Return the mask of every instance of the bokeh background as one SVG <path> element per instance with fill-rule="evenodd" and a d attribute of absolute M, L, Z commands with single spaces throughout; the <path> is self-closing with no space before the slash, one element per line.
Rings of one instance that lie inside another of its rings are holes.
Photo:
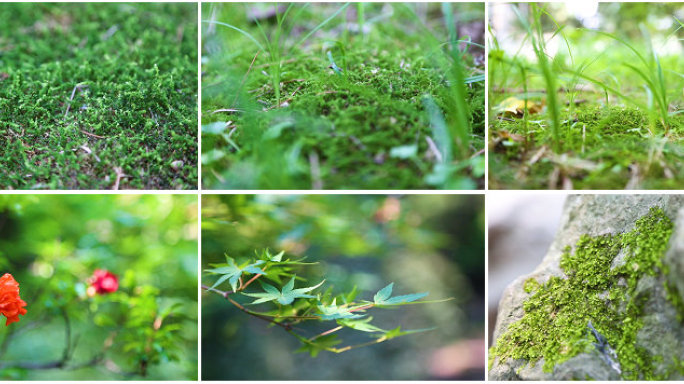
<path fill-rule="evenodd" d="M 561 215 L 566 194 L 548 194 L 494 191 L 489 191 L 486 198 L 488 214 L 488 328 L 488 344 L 492 344 L 492 336 L 496 322 L 498 306 L 505 288 L 517 278 L 532 272 L 540 264 L 553 240 L 560 224 Z"/>
<path fill-rule="evenodd" d="M 0 320 L 0 379 L 55 380 L 197 380 L 197 234 L 197 196 L 185 195 L 0 195 L 0 273 L 11 273 L 19 283 L 21 298 L 27 302 L 27 314 L 18 322 L 6 327 L 4 316 Z M 118 276 L 119 284 L 117 292 L 90 298 L 86 293 L 89 279 L 95 269 L 106 269 Z M 42 364 L 61 360 L 65 346 L 65 329 L 62 309 L 67 313 L 71 327 L 72 354 L 64 367 L 49 369 L 21 369 L 16 363 Z M 149 341 L 150 356 L 159 356 L 159 363 L 147 362 L 146 377 L 140 375 L 140 357 L 131 343 Z M 96 364 L 78 368 L 105 350 L 104 358 Z M 173 313 L 157 325 L 152 322 L 174 305 Z M 165 341 L 156 336 L 170 328 L 176 328 Z"/>
<path fill-rule="evenodd" d="M 575 59 L 600 55 L 605 57 L 606 63 L 616 59 L 610 51 L 620 47 L 617 42 L 601 38 L 591 31 L 596 30 L 617 34 L 626 39 L 640 40 L 649 37 L 653 39 L 653 48 L 661 55 L 681 56 L 684 43 L 673 32 L 679 27 L 678 22 L 684 20 L 684 8 L 681 2 L 663 2 L 659 3 L 643 2 L 604 2 L 581 0 L 580 1 L 552 2 L 542 4 L 562 28 L 574 51 Z M 489 23 L 492 32 L 501 48 L 510 54 L 517 53 L 533 61 L 535 56 L 530 44 L 522 44 L 525 39 L 526 31 L 520 23 L 510 3 L 489 3 Z M 556 27 L 550 20 L 544 19 L 544 27 L 549 29 L 546 46 L 548 54 L 552 57 L 557 54 L 567 55 L 565 42 L 560 35 L 552 32 Z M 516 4 L 523 14 L 527 15 L 529 8 L 525 3 Z M 594 64 L 600 69 L 606 69 L 599 64 Z M 617 54 L 626 54 L 618 50 Z M 645 30 L 649 34 L 644 36 Z"/>
<path fill-rule="evenodd" d="M 433 331 L 394 339 L 383 343 L 338 354 L 323 352 L 315 359 L 304 353 L 295 353 L 300 343 L 281 329 L 269 327 L 263 321 L 244 314 L 217 294 L 202 292 L 202 379 L 207 380 L 357 380 L 484 379 L 484 200 L 482 195 L 414 195 L 408 196 L 353 195 L 202 195 L 202 268 L 208 268 L 210 263 L 225 262 L 224 253 L 239 261 L 246 260 L 257 250 L 269 247 L 273 253 L 284 249 L 290 257 L 305 256 L 319 265 L 306 267 L 307 276 L 321 276 L 339 292 L 358 286 L 360 299 L 372 299 L 374 292 L 394 281 L 396 294 L 429 291 L 428 299 L 456 298 L 449 302 L 405 306 L 395 310 L 375 310 L 373 323 L 389 330 L 401 324 L 402 329 L 438 328 Z M 344 334 L 343 339 L 351 344 L 371 340 L 365 335 Z M 203 283 L 212 284 L 217 278 L 203 274 Z"/>

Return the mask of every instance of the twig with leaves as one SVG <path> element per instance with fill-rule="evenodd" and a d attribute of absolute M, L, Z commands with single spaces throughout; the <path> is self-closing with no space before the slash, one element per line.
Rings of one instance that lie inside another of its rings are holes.
<path fill-rule="evenodd" d="M 322 292 L 314 293 L 325 283 L 325 279 L 314 286 L 295 288 L 296 280 L 305 280 L 293 274 L 295 267 L 317 264 L 306 262 L 301 259 L 292 260 L 284 258 L 284 251 L 273 256 L 267 249 L 256 253 L 254 257 L 238 265 L 233 258 L 226 255 L 226 263 L 214 264 L 206 272 L 211 275 L 220 276 L 213 285 L 202 285 L 203 290 L 220 295 L 241 311 L 249 315 L 280 327 L 300 341 L 302 345 L 298 352 L 309 352 L 314 358 L 322 351 L 340 353 L 353 349 L 376 344 L 404 335 L 428 331 L 433 329 L 402 330 L 400 326 L 389 330 L 383 329 L 371 323 L 373 318 L 367 314 L 368 310 L 395 307 L 404 305 L 442 302 L 452 299 L 436 300 L 420 300 L 428 296 L 428 292 L 410 294 L 391 297 L 394 283 L 390 283 L 375 294 L 372 301 L 355 299 L 358 293 L 356 287 L 350 292 L 333 295 L 331 286 Z M 367 333 L 373 340 L 364 343 L 339 347 L 342 342 L 338 337 L 338 332 L 344 329 Z M 335 323 L 324 331 L 308 337 L 304 335 L 303 329 L 297 326 L 305 322 Z M 267 310 L 258 311 L 249 309 L 253 305 L 269 305 Z M 216 288 L 227 281 L 232 290 L 226 291 Z M 256 281 L 261 286 L 261 290 L 247 290 Z M 240 303 L 242 298 L 255 298 L 251 303 Z"/>

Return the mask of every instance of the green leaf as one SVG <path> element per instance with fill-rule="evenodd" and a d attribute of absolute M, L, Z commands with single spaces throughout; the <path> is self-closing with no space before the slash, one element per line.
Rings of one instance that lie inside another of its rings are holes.
<path fill-rule="evenodd" d="M 220 134 L 224 132 L 225 131 L 228 124 L 227 122 L 215 122 L 207 124 L 201 126 L 201 132 L 205 134 Z"/>
<path fill-rule="evenodd" d="M 394 297 L 390 298 L 392 292 L 393 282 L 376 293 L 374 297 L 374 303 L 377 305 L 395 305 L 415 301 L 427 296 L 429 292 L 418 293 L 399 296 Z"/>
<path fill-rule="evenodd" d="M 430 328 L 413 330 L 401 331 L 401 327 L 399 325 L 397 328 L 387 331 L 381 336 L 380 335 L 380 339 L 385 340 L 389 340 L 398 337 L 411 334 L 425 332 L 433 330 L 437 328 Z"/>
<path fill-rule="evenodd" d="M 343 299 L 345 302 L 346 303 L 350 303 L 354 301 L 358 293 L 357 287 L 355 284 L 352 290 L 352 291 L 345 295 Z"/>
<path fill-rule="evenodd" d="M 326 335 L 318 338 L 313 341 L 309 341 L 303 344 L 296 352 L 306 352 L 310 353 L 311 357 L 315 357 L 322 351 L 332 348 L 341 343 L 341 340 L 337 340 L 337 335 L 334 335 Z"/>
<path fill-rule="evenodd" d="M 307 293 L 319 287 L 325 281 L 322 281 L 317 285 L 310 287 L 294 289 L 295 276 L 292 278 L 282 289 L 282 291 L 278 291 L 278 289 L 266 283 L 260 282 L 265 292 L 257 293 L 243 293 L 244 295 L 257 298 L 258 299 L 249 304 L 258 304 L 270 301 L 276 301 L 283 305 L 288 305 L 298 298 L 315 298 Z"/>
<path fill-rule="evenodd" d="M 265 262 L 261 260 L 241 268 L 237 266 L 231 257 L 226 256 L 227 264 L 218 264 L 216 268 L 205 270 L 208 272 L 222 275 L 214 284 L 211 288 L 213 289 L 225 281 L 228 280 L 234 293 L 237 289 L 237 284 L 243 272 L 254 274 L 260 274 L 264 275 L 267 273 L 256 266 L 263 264 Z"/>
<path fill-rule="evenodd" d="M 336 304 L 336 300 L 333 300 L 332 304 L 328 306 L 322 305 L 318 305 L 318 308 L 321 314 L 315 314 L 323 320 L 349 319 L 355 319 L 363 317 L 365 315 L 361 315 L 352 313 L 348 307 L 338 307 Z"/>
<path fill-rule="evenodd" d="M 265 131 L 263 135 L 263 140 L 269 140 L 279 138 L 282 133 L 284 129 L 294 126 L 294 122 L 289 120 L 280 122 L 272 126 Z"/>
<path fill-rule="evenodd" d="M 393 283 L 391 283 L 379 291 L 374 295 L 374 302 L 377 303 L 383 301 L 384 301 L 390 297 L 392 292 L 393 287 Z"/>
<path fill-rule="evenodd" d="M 388 332 L 369 323 L 373 318 L 369 317 L 364 319 L 340 319 L 336 321 L 340 325 L 350 328 L 364 332 L 381 332 L 386 333 L 384 332 Z"/>
<path fill-rule="evenodd" d="M 274 256 L 270 257 L 270 260 L 274 262 L 281 262 L 282 258 L 284 254 L 284 251 L 281 251 L 281 252 Z"/>
<path fill-rule="evenodd" d="M 390 157 L 403 159 L 407 159 L 416 156 L 419 147 L 415 144 L 409 145 L 398 146 L 391 148 L 390 153 Z"/>
<path fill-rule="evenodd" d="M 206 165 L 217 161 L 225 157 L 226 155 L 224 151 L 216 149 L 213 149 L 207 152 L 203 153 L 202 154 L 202 164 Z"/>

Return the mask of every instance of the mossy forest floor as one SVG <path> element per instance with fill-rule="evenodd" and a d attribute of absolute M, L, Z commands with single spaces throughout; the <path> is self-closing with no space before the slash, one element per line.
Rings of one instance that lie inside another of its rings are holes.
<path fill-rule="evenodd" d="M 490 13 L 492 21 L 489 50 L 489 144 L 489 189 L 684 189 L 684 72 L 682 7 L 674 3 L 599 3 L 594 16 L 603 21 L 593 26 L 577 17 L 567 4 L 559 3 L 502 4 L 491 4 Z"/>
<path fill-rule="evenodd" d="M 197 189 L 197 4 L 109 3 L 45 4 L 35 3 L 2 3 L 0 7 L 0 156 L 0 189 Z"/>
<path fill-rule="evenodd" d="M 500 114 L 490 123 L 489 168 L 489 187 L 494 189 L 684 189 L 684 129 L 684 115 L 674 115 L 670 120 L 670 130 L 665 134 L 661 128 L 649 129 L 648 114 L 637 108 L 619 103 L 607 104 L 601 101 L 589 102 L 585 100 L 571 112 L 567 107 L 563 109 L 562 122 L 561 151 L 554 152 L 549 132 L 547 112 L 529 114 L 526 123 L 520 115 Z M 592 95 L 585 95 L 590 100 Z"/>
<path fill-rule="evenodd" d="M 421 189 L 436 188 L 471 189 L 484 187 L 484 75 L 483 50 L 475 45 L 461 42 L 465 99 L 469 114 L 465 143 L 459 147 L 453 134 L 459 110 L 453 103 L 455 99 L 449 72 L 456 63 L 444 59 L 449 37 L 449 19 L 439 4 L 329 4 L 295 5 L 288 13 L 286 4 L 205 4 L 203 8 L 202 138 L 203 188 L 226 189 Z M 453 4 L 452 25 L 458 25 L 458 39 L 476 42 L 484 37 L 483 4 Z M 273 84 L 280 84 L 280 101 Z M 263 45 L 262 50 L 247 34 Z M 274 68 L 280 62 L 281 74 Z M 315 28 L 332 16 L 320 29 Z"/>

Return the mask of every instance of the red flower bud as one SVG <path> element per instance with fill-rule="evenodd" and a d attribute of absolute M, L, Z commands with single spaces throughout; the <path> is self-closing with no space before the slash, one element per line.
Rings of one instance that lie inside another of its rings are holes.
<path fill-rule="evenodd" d="M 7 319 L 6 322 L 6 326 L 14 322 L 19 322 L 19 315 L 25 315 L 27 311 L 24 307 L 28 304 L 22 300 L 19 295 L 19 285 L 10 273 L 5 273 L 0 279 L 0 314 L 4 315 Z"/>
<path fill-rule="evenodd" d="M 88 289 L 89 293 L 93 292 L 101 295 L 110 293 L 114 292 L 118 290 L 118 277 L 110 272 L 106 270 L 96 269 L 93 274 L 93 275 L 89 280 L 90 285 Z M 91 293 L 90 296 L 94 296 Z"/>

